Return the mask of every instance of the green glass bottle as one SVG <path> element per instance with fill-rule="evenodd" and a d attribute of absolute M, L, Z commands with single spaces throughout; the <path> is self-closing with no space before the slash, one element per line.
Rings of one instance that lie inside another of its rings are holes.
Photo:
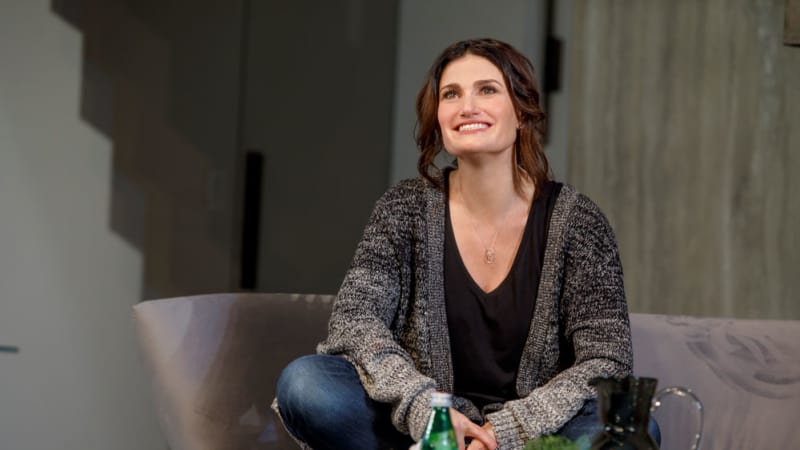
<path fill-rule="evenodd" d="M 432 412 L 421 442 L 421 450 L 458 450 L 458 445 L 456 435 L 450 416 L 449 409 L 452 405 L 452 397 L 450 393 L 434 392 L 431 399 Z"/>

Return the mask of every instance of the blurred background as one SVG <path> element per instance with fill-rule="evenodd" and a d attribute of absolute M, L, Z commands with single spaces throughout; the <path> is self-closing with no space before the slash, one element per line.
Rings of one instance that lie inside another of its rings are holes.
<path fill-rule="evenodd" d="M 129 308 L 143 299 L 232 291 L 336 293 L 375 200 L 393 182 L 416 175 L 413 102 L 429 65 L 445 46 L 459 39 L 490 36 L 509 42 L 529 56 L 539 73 L 549 119 L 546 149 L 557 179 L 573 184 L 602 206 L 618 236 L 631 312 L 800 320 L 800 33 L 790 13 L 800 16 L 797 0 L 500 1 L 354 0 L 0 0 L 0 449 L 165 449 L 134 340 Z"/>

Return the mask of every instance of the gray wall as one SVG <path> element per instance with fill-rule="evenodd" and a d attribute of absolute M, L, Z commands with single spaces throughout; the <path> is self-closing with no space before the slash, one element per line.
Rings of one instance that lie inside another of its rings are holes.
<path fill-rule="evenodd" d="M 141 299 L 233 290 L 238 231 L 235 227 L 238 106 L 242 2 L 195 1 L 190 8 L 176 1 L 126 0 L 61 0 L 50 2 L 5 1 L 0 8 L 2 72 L 0 76 L 0 208 L 4 218 L 0 227 L 0 345 L 19 345 L 22 351 L 16 355 L 0 354 L 3 380 L 0 390 L 0 449 L 153 449 L 166 447 L 155 420 L 149 387 L 141 371 L 130 320 L 130 307 Z"/>
<path fill-rule="evenodd" d="M 130 243 L 141 251 L 143 256 L 142 298 L 158 298 L 198 293 L 226 291 L 235 287 L 239 230 L 234 219 L 238 215 L 239 197 L 237 190 L 240 55 L 242 20 L 242 1 L 197 0 L 189 6 L 178 0 L 81 0 L 79 25 L 84 41 L 81 115 L 113 141 L 113 170 L 110 226 Z"/>
<path fill-rule="evenodd" d="M 508 0 L 490 3 L 475 0 L 445 1 L 405 0 L 400 3 L 397 61 L 397 75 L 394 94 L 394 118 L 391 167 L 391 180 L 395 182 L 401 179 L 417 176 L 416 164 L 418 152 L 414 139 L 414 128 L 416 117 L 414 106 L 417 93 L 425 80 L 425 76 L 430 66 L 441 51 L 451 43 L 467 38 L 491 37 L 508 42 L 527 55 L 539 73 L 543 73 L 544 19 L 544 0 Z"/>
<path fill-rule="evenodd" d="M 140 299 L 143 264 L 142 253 L 109 227 L 113 142 L 79 117 L 83 35 L 51 11 L 44 1 L 3 0 L 0 11 L 0 178 L 0 345 L 19 345 L 20 354 L 0 354 L 0 448 L 12 450 L 104 450 L 109 449 L 152 450 L 165 448 L 153 411 L 148 388 L 137 359 L 129 308 Z"/>
<path fill-rule="evenodd" d="M 717 0 L 702 2 L 688 1 L 670 2 L 576 2 L 570 48 L 570 180 L 596 200 L 609 216 L 619 238 L 630 305 L 634 311 L 783 319 L 800 319 L 800 232 L 800 177 L 800 83 L 800 48 L 782 45 L 784 0 Z"/>
<path fill-rule="evenodd" d="M 248 69 L 245 102 L 244 147 L 262 152 L 265 157 L 257 290 L 270 292 L 336 293 L 341 283 L 374 203 L 387 187 L 395 58 L 397 7 L 396 1 L 336 0 L 321 2 L 315 0 L 252 2 L 247 63 Z"/>

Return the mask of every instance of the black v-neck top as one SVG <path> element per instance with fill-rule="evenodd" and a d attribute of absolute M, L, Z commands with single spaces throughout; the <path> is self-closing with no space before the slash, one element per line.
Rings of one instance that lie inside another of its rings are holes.
<path fill-rule="evenodd" d="M 500 403 L 517 398 L 516 377 L 523 349 L 530 330 L 544 256 L 548 225 L 554 204 L 562 184 L 548 181 L 532 203 L 524 232 L 512 266 L 506 278 L 492 292 L 484 292 L 472 278 L 462 260 L 455 239 L 450 218 L 449 206 L 446 207 L 444 274 L 446 307 L 454 374 L 454 393 L 470 400 L 480 409 L 489 404 Z"/>

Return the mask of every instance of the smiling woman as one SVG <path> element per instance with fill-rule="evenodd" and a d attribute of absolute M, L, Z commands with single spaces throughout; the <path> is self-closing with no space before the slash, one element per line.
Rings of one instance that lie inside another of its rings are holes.
<path fill-rule="evenodd" d="M 493 84 L 496 89 L 502 89 L 511 102 L 518 121 L 517 125 L 519 137 L 515 142 L 512 156 L 520 170 L 514 174 L 515 187 L 520 188 L 523 173 L 533 180 L 546 181 L 549 177 L 549 165 L 541 143 L 545 117 L 539 102 L 539 94 L 534 69 L 527 58 L 507 44 L 496 40 L 485 39 L 458 42 L 447 48 L 434 63 L 428 74 L 427 80 L 418 94 L 416 104 L 418 123 L 416 138 L 421 154 L 418 163 L 419 172 L 434 184 L 438 184 L 434 162 L 437 156 L 445 145 L 439 122 L 440 107 L 448 102 L 456 92 L 442 90 L 450 82 L 442 79 L 445 71 L 456 60 L 464 59 L 475 60 L 471 66 L 483 66 L 483 70 L 494 74 L 481 82 L 488 89 L 493 88 L 484 84 Z"/>
<path fill-rule="evenodd" d="M 501 72 L 493 64 L 483 57 L 467 55 L 451 63 L 443 73 L 441 82 L 439 106 L 437 114 L 444 146 L 451 155 L 464 158 L 471 157 L 470 153 L 491 152 L 511 152 L 516 141 L 516 134 L 520 124 Z"/>
<path fill-rule="evenodd" d="M 571 187 L 552 181 L 541 143 L 542 112 L 533 71 L 527 59 L 510 45 L 491 39 L 461 41 L 445 49 L 433 65 L 417 98 L 419 178 L 398 183 L 377 202 L 333 307 L 327 339 L 317 348 L 321 354 L 299 358 L 284 370 L 277 385 L 277 407 L 290 435 L 316 449 L 405 448 L 420 438 L 428 418 L 433 391 L 453 393 L 452 420 L 462 449 L 521 449 L 527 441 L 541 435 L 557 434 L 574 439 L 600 430 L 594 391 L 587 382 L 593 378 L 629 375 L 632 362 L 630 329 L 620 261 L 612 229 L 596 205 Z M 453 166 L 440 169 L 432 163 L 442 150 L 456 158 Z"/>

